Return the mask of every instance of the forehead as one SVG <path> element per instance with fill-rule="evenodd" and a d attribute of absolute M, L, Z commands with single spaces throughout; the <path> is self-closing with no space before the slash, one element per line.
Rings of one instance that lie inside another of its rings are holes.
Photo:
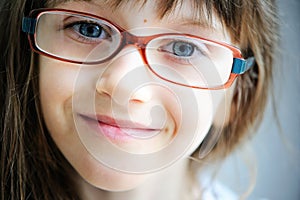
<path fill-rule="evenodd" d="M 162 0 L 164 1 L 158 0 L 152 0 L 150 1 L 155 7 L 156 14 L 158 18 L 188 18 L 185 16 L 189 16 L 189 19 L 208 26 L 213 25 L 213 23 L 216 19 L 213 14 L 213 7 L 207 4 L 206 0 Z M 96 4 L 102 7 L 107 7 L 111 9 L 117 10 L 121 10 L 125 6 L 138 9 L 145 7 L 150 0 L 73 0 L 74 1 L 78 2 L 82 1 L 91 3 Z M 48 0 L 46 4 L 47 7 L 54 7 L 60 4 L 72 1 L 72 0 Z M 209 0 L 208 2 L 213 2 Z"/>

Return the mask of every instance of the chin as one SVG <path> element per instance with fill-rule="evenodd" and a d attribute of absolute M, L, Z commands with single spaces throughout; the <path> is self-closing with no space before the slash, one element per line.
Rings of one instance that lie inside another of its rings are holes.
<path fill-rule="evenodd" d="M 87 174 L 83 174 L 83 176 L 81 176 L 86 187 L 94 187 L 95 189 L 99 189 L 104 191 L 113 192 L 121 192 L 133 190 L 137 188 L 143 184 L 148 178 L 151 175 L 147 174 L 130 174 L 123 172 L 116 171 L 105 167 L 100 167 L 103 169 L 98 169 L 96 173 Z"/>
<path fill-rule="evenodd" d="M 104 190 L 110 192 L 123 192 L 132 190 L 136 189 L 142 185 L 145 181 L 145 178 L 137 177 L 131 177 L 133 178 L 127 177 L 119 177 L 119 180 L 114 182 L 109 181 L 109 182 L 105 184 L 98 185 L 94 186 L 102 190 Z"/>

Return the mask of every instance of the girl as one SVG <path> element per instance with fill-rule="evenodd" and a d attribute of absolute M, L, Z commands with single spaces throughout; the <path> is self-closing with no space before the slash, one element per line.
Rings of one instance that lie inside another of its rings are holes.
<path fill-rule="evenodd" d="M 1 60 L 0 78 L 2 89 L 0 98 L 1 108 L 1 199 L 190 199 L 204 199 L 205 189 L 196 178 L 192 160 L 198 160 L 198 167 L 209 161 L 222 160 L 250 136 L 262 116 L 266 101 L 266 94 L 271 84 L 273 55 L 277 37 L 276 7 L 273 1 L 248 1 L 244 0 L 228 1 L 180 1 L 176 0 L 156 1 L 94 0 L 90 1 L 36 0 L 3 0 L 1 4 L 0 32 Z"/>

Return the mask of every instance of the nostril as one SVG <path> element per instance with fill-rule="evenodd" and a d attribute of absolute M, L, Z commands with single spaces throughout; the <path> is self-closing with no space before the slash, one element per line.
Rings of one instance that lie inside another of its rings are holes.
<path fill-rule="evenodd" d="M 131 98 L 130 103 L 137 104 L 145 103 L 141 100 L 139 99 L 132 99 Z"/>

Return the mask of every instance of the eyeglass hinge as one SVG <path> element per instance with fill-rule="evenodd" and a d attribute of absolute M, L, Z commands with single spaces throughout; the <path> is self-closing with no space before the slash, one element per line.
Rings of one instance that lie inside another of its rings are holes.
<path fill-rule="evenodd" d="M 234 58 L 233 63 L 232 73 L 238 74 L 242 74 L 248 70 L 253 66 L 255 62 L 255 58 L 253 57 L 249 57 L 248 59 L 244 60 L 245 59 Z"/>
<path fill-rule="evenodd" d="M 26 33 L 33 34 L 35 33 L 36 21 L 36 19 L 27 17 L 23 17 L 22 22 L 22 31 Z"/>

